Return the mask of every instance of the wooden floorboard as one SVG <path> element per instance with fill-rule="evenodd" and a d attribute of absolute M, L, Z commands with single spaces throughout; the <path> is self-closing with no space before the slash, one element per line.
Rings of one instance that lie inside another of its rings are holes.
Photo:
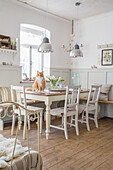
<path fill-rule="evenodd" d="M 86 126 L 85 124 L 79 124 L 80 135 L 76 136 L 74 128 L 68 128 L 69 140 L 65 140 L 64 134 L 63 131 L 51 128 L 51 132 L 49 140 L 46 140 L 45 135 L 45 122 L 43 125 L 43 132 L 40 136 L 41 155 L 43 160 L 43 170 L 80 170 L 95 170 L 93 169 L 100 170 L 113 170 L 113 119 L 104 118 L 104 119 L 99 120 L 99 129 L 95 128 L 94 122 L 90 121 L 91 131 L 89 132 L 87 131 Z M 37 131 L 35 122 L 31 124 L 31 129 L 29 132 L 30 146 L 32 149 L 37 150 Z M 10 134 L 11 126 L 9 123 L 7 126 L 6 124 L 4 131 L 0 131 L 0 133 L 4 135 L 6 137 L 12 137 Z M 19 133 L 18 138 L 21 142 L 23 146 L 27 146 L 27 141 L 22 139 L 22 130 L 20 130 Z M 55 124 L 59 124 L 59 119 L 52 122 Z"/>

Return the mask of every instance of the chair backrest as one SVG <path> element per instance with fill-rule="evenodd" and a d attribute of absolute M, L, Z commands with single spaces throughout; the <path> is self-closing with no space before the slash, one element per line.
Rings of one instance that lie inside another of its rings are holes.
<path fill-rule="evenodd" d="M 2 100 L 2 102 L 7 102 L 5 101 L 10 102 L 11 102 L 11 91 L 10 87 L 0 87 L 0 91 Z"/>
<path fill-rule="evenodd" d="M 90 103 L 94 104 L 98 103 L 100 93 L 101 85 L 91 85 L 91 86 L 88 97 L 87 104 L 88 106 L 89 104 Z M 92 95 L 92 91 L 94 91 L 93 93 L 93 97 Z"/>
<path fill-rule="evenodd" d="M 23 104 L 24 106 L 25 108 L 27 105 L 26 100 L 25 87 L 26 86 L 15 86 L 11 85 L 11 94 L 12 102 L 16 102 L 20 104 Z M 22 99 L 21 96 L 20 92 L 23 92 L 23 100 Z M 15 94 L 16 92 L 16 96 Z M 23 103 L 21 102 L 23 101 Z"/>
<path fill-rule="evenodd" d="M 69 89 L 72 91 L 71 104 L 75 103 L 77 99 L 78 90 L 82 89 L 81 88 L 81 85 L 77 86 L 69 86 Z M 77 102 L 79 102 L 78 100 Z M 78 99 L 79 101 L 79 98 Z"/>
<path fill-rule="evenodd" d="M 65 104 L 64 107 L 64 115 L 68 114 L 67 113 L 67 109 L 68 97 L 69 90 L 70 88 L 72 92 L 71 103 L 72 104 L 77 104 L 75 106 L 76 108 L 74 109 L 78 110 L 79 104 L 80 94 L 80 90 L 81 86 L 67 86 L 66 89 Z"/>

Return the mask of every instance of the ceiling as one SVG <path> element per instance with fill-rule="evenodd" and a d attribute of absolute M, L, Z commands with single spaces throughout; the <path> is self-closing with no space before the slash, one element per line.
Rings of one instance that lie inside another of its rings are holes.
<path fill-rule="evenodd" d="M 61 17 L 69 20 L 76 19 L 81 19 L 96 15 L 103 13 L 105 13 L 113 10 L 113 0 L 15 0 L 18 1 L 23 2 L 30 5 L 31 6 L 48 12 Z M 81 2 L 81 5 L 79 7 L 75 7 L 75 2 Z"/>

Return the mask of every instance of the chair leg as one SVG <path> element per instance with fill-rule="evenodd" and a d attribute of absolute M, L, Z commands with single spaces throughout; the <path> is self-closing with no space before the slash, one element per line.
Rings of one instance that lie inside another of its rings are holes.
<path fill-rule="evenodd" d="M 86 120 L 87 130 L 90 131 L 89 122 L 89 117 L 88 110 L 86 110 Z"/>
<path fill-rule="evenodd" d="M 70 117 L 71 121 L 70 123 L 73 124 L 73 116 Z M 72 127 L 72 125 L 69 126 Z"/>
<path fill-rule="evenodd" d="M 82 124 L 85 118 L 85 112 L 83 110 L 82 114 L 82 118 L 81 122 Z"/>
<path fill-rule="evenodd" d="M 75 123 L 76 135 L 78 136 L 79 135 L 78 122 L 78 115 L 75 115 Z"/>
<path fill-rule="evenodd" d="M 30 116 L 28 114 L 28 130 L 30 130 Z"/>
<path fill-rule="evenodd" d="M 64 125 L 64 117 L 62 115 L 62 128 Z"/>
<path fill-rule="evenodd" d="M 13 115 L 12 124 L 11 135 L 15 134 L 14 133 L 15 123 L 15 114 Z"/>
<path fill-rule="evenodd" d="M 26 139 L 26 130 L 27 118 L 25 114 L 24 116 L 24 124 L 23 135 L 23 139 Z"/>
<path fill-rule="evenodd" d="M 64 129 L 66 141 L 68 139 L 67 126 L 67 118 L 64 118 Z"/>
<path fill-rule="evenodd" d="M 40 133 L 42 133 L 42 124 L 43 118 L 42 120 L 43 116 L 43 111 L 41 111 L 40 114 Z"/>
<path fill-rule="evenodd" d="M 95 123 L 96 128 L 98 128 L 98 119 L 97 115 L 97 111 L 96 109 L 94 117 Z"/>

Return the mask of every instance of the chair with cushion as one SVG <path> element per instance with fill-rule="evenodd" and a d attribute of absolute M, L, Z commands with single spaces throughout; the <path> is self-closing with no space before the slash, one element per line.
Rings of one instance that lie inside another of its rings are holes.
<path fill-rule="evenodd" d="M 69 88 L 67 85 L 66 90 L 65 103 L 63 108 L 59 108 L 51 109 L 50 114 L 54 116 L 62 117 L 62 125 L 58 126 L 50 125 L 50 127 L 55 128 L 61 130 L 63 130 L 65 134 L 65 138 L 68 139 L 67 126 L 68 124 L 75 127 L 76 131 L 76 134 L 79 135 L 78 125 L 78 121 L 79 107 L 79 103 L 80 91 L 80 87 L 77 86 L 76 88 L 75 86 L 73 90 L 76 97 L 76 101 L 75 99 L 71 105 L 69 105 L 67 104 L 68 100 L 68 94 Z M 75 122 L 74 124 L 67 122 L 67 118 L 69 117 L 73 117 L 71 116 L 75 116 Z M 73 96 L 73 91 L 72 94 Z M 75 107 L 72 107 L 73 106 Z"/>
<path fill-rule="evenodd" d="M 78 121 L 80 121 L 82 123 L 86 123 L 87 127 L 87 130 L 90 131 L 89 123 L 89 119 L 94 121 L 97 129 L 98 127 L 98 105 L 99 97 L 100 93 L 101 85 L 92 85 L 89 92 L 87 102 L 85 106 L 85 108 L 82 114 L 82 119 Z M 95 117 L 90 117 L 89 114 L 91 114 Z M 93 91 L 93 95 L 92 97 L 92 93 Z"/>
<path fill-rule="evenodd" d="M 0 97 L 2 102 L 7 102 L 5 101 L 11 102 L 11 92 L 9 87 L 0 87 Z M 3 120 L 0 120 L 0 130 L 3 130 L 4 128 L 4 122 L 5 121 L 7 120 L 7 121 L 11 119 L 7 117 L 6 116 L 5 120 L 3 122 Z M 11 105 L 7 103 L 3 103 L 5 104 L 2 104 L 2 106 L 7 107 L 10 105 L 11 107 Z"/>
<path fill-rule="evenodd" d="M 11 92 L 12 102 L 16 102 L 15 101 L 20 104 L 23 104 L 24 107 L 32 111 L 32 110 L 38 113 L 40 113 L 40 134 L 42 131 L 42 120 L 43 112 L 43 108 L 30 106 L 28 104 L 28 107 L 26 101 L 25 86 L 15 86 L 11 85 Z M 29 117 L 26 118 L 27 112 L 25 110 L 21 110 L 21 115 L 25 116 L 24 117 L 24 124 L 23 135 L 23 139 L 25 139 L 26 135 L 26 124 L 27 124 L 26 120 L 28 121 L 28 128 L 30 131 L 30 122 Z M 15 134 L 14 133 L 15 121 L 15 116 L 18 115 L 19 117 L 20 113 L 20 110 L 16 108 L 15 107 L 14 105 L 13 108 L 15 114 L 13 115 L 12 126 L 11 135 Z M 23 99 L 21 96 L 20 92 L 24 93 L 23 94 Z M 16 96 L 15 94 L 16 91 Z"/>

